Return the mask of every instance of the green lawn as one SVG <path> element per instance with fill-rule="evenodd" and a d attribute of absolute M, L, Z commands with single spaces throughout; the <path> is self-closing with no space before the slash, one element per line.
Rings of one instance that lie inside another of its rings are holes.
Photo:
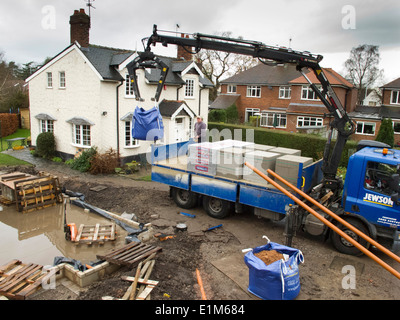
<path fill-rule="evenodd" d="M 7 150 L 8 146 L 6 139 L 10 139 L 20 137 L 30 137 L 30 130 L 28 129 L 18 129 L 15 133 L 6 137 L 4 137 L 0 139 L 0 152 L 3 151 Z M 27 165 L 31 165 L 31 164 L 22 160 L 20 160 L 9 155 L 0 153 L 0 166 L 6 166 Z M 16 141 L 12 143 L 12 146 L 19 146 L 21 145 L 21 141 Z"/>
<path fill-rule="evenodd" d="M 19 129 L 14 133 L 6 137 L 1 138 L 0 141 L 1 141 L 0 146 L 0 151 L 4 151 L 7 150 L 8 146 L 7 139 L 11 139 L 21 137 L 30 137 L 30 130 L 28 129 Z M 14 141 L 16 142 L 12 142 L 12 146 L 20 146 L 21 142 L 22 141 Z"/>
<path fill-rule="evenodd" d="M 0 153 L 0 167 L 3 166 L 8 166 L 27 165 L 33 165 L 29 163 L 22 160 L 20 160 L 9 155 Z"/>

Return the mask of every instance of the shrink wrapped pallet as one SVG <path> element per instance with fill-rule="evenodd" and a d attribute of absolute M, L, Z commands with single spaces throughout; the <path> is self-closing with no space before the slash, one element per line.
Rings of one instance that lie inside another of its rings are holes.
<path fill-rule="evenodd" d="M 218 154 L 219 150 L 213 144 L 208 142 L 198 143 L 189 145 L 188 152 L 188 161 L 187 170 L 194 172 L 214 176 L 216 175 L 217 164 L 218 160 Z"/>
<path fill-rule="evenodd" d="M 240 153 L 244 152 L 246 146 L 254 145 L 252 144 L 254 143 L 235 140 L 222 140 L 224 141 L 198 143 L 189 145 L 188 160 L 187 169 L 192 172 L 204 174 L 213 176 L 217 175 L 217 166 L 221 163 L 220 156 L 220 152 L 226 149 L 230 149 L 233 156 L 239 155 L 237 159 L 236 157 L 234 162 L 239 161 L 238 165 L 240 166 Z M 223 176 L 227 175 L 231 178 L 241 179 L 242 175 L 243 159 L 241 162 L 241 168 L 225 168 L 225 166 L 229 166 L 232 164 L 223 164 L 219 173 Z M 229 153 L 225 153 L 228 158 L 230 157 Z"/>

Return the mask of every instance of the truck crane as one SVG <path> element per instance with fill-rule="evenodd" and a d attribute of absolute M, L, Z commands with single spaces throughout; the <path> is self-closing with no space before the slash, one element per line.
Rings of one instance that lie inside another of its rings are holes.
<path fill-rule="evenodd" d="M 159 31 L 154 24 L 152 36 L 144 39 L 145 49 L 128 67 L 130 80 L 136 82 L 136 69 L 151 67 L 160 69 L 160 80 L 157 87 L 156 101 L 159 97 L 168 71 L 165 65 L 159 64 L 150 48 L 158 43 L 164 46 L 177 45 L 192 53 L 196 53 L 203 49 L 213 50 L 250 56 L 266 64 L 293 64 L 307 81 L 312 89 L 327 109 L 332 118 L 329 135 L 324 149 L 322 163 L 319 168 L 317 164 L 299 170 L 299 178 L 316 175 L 322 170 L 322 178 L 313 185 L 308 184 L 304 190 L 313 198 L 374 239 L 381 237 L 391 240 L 393 252 L 400 248 L 400 209 L 399 194 L 400 152 L 392 149 L 387 145 L 372 141 L 363 141 L 359 143 L 357 152 L 350 158 L 345 182 L 336 174 L 346 142 L 356 129 L 356 124 L 348 115 L 334 91 L 319 63 L 324 58 L 319 55 L 266 45 L 260 42 L 197 33 L 186 36 L 167 35 L 168 31 Z M 310 214 L 295 204 L 286 200 L 284 196 L 271 189 L 258 186 L 252 186 L 242 181 L 228 181 L 214 177 L 203 177 L 193 172 L 172 166 L 156 159 L 152 164 L 152 180 L 171 185 L 171 194 L 178 206 L 188 208 L 195 206 L 199 198 L 203 198 L 203 206 L 208 214 L 215 218 L 224 218 L 229 208 L 239 208 L 243 205 L 265 213 L 263 216 L 279 220 L 287 216 L 286 227 L 287 242 L 291 241 L 291 236 L 300 229 L 316 236 L 331 237 L 333 244 L 338 251 L 348 254 L 357 255 L 361 252 L 350 243 L 313 218 Z M 346 227 L 341 226 L 344 232 L 367 247 L 370 245 Z M 320 83 L 319 87 L 306 76 L 311 69 Z M 170 146 L 155 146 L 157 153 Z M 134 87 L 137 100 L 141 98 L 138 89 Z M 337 136 L 333 145 L 333 135 L 336 130 Z M 322 212 L 318 211 L 323 216 L 333 220 Z M 367 179 L 375 180 L 368 184 Z M 172 156 L 169 151 L 163 153 Z"/>

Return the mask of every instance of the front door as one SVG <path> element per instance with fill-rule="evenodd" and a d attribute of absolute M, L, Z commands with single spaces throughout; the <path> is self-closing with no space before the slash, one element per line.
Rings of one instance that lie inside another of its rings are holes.
<path fill-rule="evenodd" d="M 185 118 L 183 117 L 179 117 L 175 118 L 175 141 L 178 142 L 185 141 L 187 137 L 187 131 L 185 127 Z"/>

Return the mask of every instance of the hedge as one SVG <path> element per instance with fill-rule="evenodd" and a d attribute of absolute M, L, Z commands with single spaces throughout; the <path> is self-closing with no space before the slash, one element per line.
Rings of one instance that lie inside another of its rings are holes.
<path fill-rule="evenodd" d="M 217 123 L 209 122 L 208 125 L 208 129 L 211 130 L 215 129 L 219 132 L 225 129 L 229 130 L 232 139 L 241 139 L 246 142 L 246 131 L 250 129 L 249 134 L 254 134 L 254 143 L 302 150 L 301 151 L 302 156 L 311 157 L 315 160 L 318 160 L 322 158 L 327 139 L 311 134 L 288 133 L 284 131 L 261 128 L 257 128 L 249 126 Z M 357 142 L 352 140 L 348 140 L 342 154 L 341 161 L 339 165 L 341 167 L 346 167 L 350 156 L 355 152 L 356 148 Z M 332 141 L 331 147 L 333 148 L 335 141 Z M 249 141 L 252 141 L 253 137 L 249 137 Z M 234 131 L 235 129 L 239 129 L 239 131 Z"/>
<path fill-rule="evenodd" d="M 18 130 L 19 126 L 19 117 L 17 114 L 1 113 L 0 113 L 1 133 L 1 137 L 5 137 L 12 134 Z"/>

